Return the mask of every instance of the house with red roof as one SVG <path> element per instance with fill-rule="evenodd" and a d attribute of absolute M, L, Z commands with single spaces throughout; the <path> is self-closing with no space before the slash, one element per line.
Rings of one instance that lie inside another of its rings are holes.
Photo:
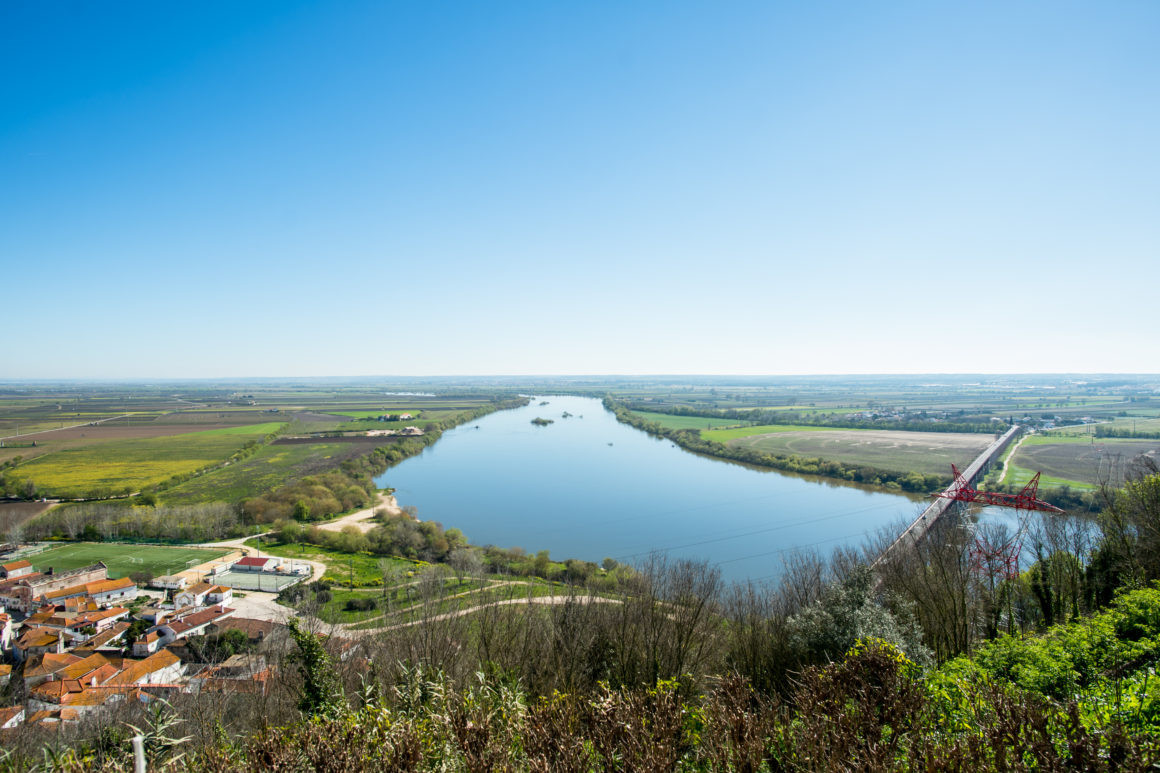
<path fill-rule="evenodd" d="M 280 558 L 272 557 L 245 556 L 234 563 L 232 569 L 236 571 L 255 571 L 259 572 L 268 571 L 274 571 L 280 562 Z"/>
<path fill-rule="evenodd" d="M 0 578 L 7 579 L 11 579 L 33 574 L 35 570 L 32 564 L 27 560 L 19 560 L 0 565 Z"/>

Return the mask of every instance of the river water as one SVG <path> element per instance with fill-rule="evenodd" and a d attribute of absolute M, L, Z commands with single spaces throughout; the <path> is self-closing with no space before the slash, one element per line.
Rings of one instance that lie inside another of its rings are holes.
<path fill-rule="evenodd" d="M 719 566 L 726 580 L 774 580 L 781 572 L 785 556 L 795 548 L 812 548 L 827 553 L 840 544 L 856 544 L 878 529 L 913 519 L 924 505 L 919 500 L 819 479 L 788 475 L 697 455 L 620 423 L 594 398 L 550 396 L 534 399 L 528 407 L 495 413 L 446 432 L 436 444 L 376 478 L 379 487 L 394 487 L 400 506 L 415 505 L 421 518 L 461 529 L 474 545 L 519 546 L 531 552 L 549 549 L 553 559 L 577 558 L 599 562 L 606 556 L 631 563 L 658 549 L 675 556 L 705 559 Z M 548 427 L 531 424 L 536 417 L 554 420 Z"/>

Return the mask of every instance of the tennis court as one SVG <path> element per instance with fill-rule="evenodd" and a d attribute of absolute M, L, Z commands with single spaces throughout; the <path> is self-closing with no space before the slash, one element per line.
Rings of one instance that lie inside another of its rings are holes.
<path fill-rule="evenodd" d="M 228 571 L 213 576 L 210 582 L 241 590 L 249 590 L 277 592 L 310 576 L 308 575 L 300 575 L 278 574 L 260 572 Z"/>

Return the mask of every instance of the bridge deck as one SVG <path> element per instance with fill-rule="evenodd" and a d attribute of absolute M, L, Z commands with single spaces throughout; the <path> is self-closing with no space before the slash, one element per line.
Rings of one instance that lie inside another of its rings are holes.
<path fill-rule="evenodd" d="M 960 485 L 956 480 L 944 491 L 945 495 L 937 498 L 885 549 L 871 567 L 876 568 L 895 550 L 915 545 L 955 503 L 953 497 Z M 963 482 L 967 486 L 973 486 L 977 477 L 1002 453 L 1022 428 L 1016 424 L 983 451 L 962 473 Z"/>

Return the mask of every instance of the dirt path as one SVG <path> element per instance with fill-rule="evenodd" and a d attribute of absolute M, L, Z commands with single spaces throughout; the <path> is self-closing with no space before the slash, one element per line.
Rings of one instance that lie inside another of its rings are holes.
<path fill-rule="evenodd" d="M 357 638 L 419 625 L 451 619 L 475 613 L 488 608 L 521 604 L 531 604 L 552 606 L 564 604 L 573 601 L 584 604 L 591 603 L 607 603 L 620 604 L 620 600 L 594 596 L 544 596 L 527 598 L 506 599 L 437 615 L 431 617 L 409 621 L 379 628 L 364 630 L 342 629 L 335 632 L 341 635 Z"/>
<path fill-rule="evenodd" d="M 67 430 L 96 425 L 115 420 L 132 416 L 132 414 L 124 414 L 124 415 L 97 420 L 89 422 L 84 422 L 77 424 L 64 427 L 60 427 L 32 432 L 0 437 L 0 441 L 60 431 Z"/>
<path fill-rule="evenodd" d="M 395 496 L 380 494 L 378 502 L 370 507 L 325 523 L 318 524 L 318 528 L 329 531 L 341 531 L 347 526 L 353 525 L 363 533 L 367 533 L 378 524 L 371 520 L 379 510 L 394 515 L 403 513 L 403 509 L 398 506 Z"/>
<path fill-rule="evenodd" d="M 996 481 L 996 485 L 1002 484 L 1007 475 L 1010 461 L 1014 457 L 1024 440 L 1032 434 L 1030 433 L 1024 433 L 1018 440 L 1008 453 L 1004 455 L 1002 469 L 1000 474 Z"/>
<path fill-rule="evenodd" d="M 275 600 L 277 594 L 258 591 L 243 590 L 244 596 L 236 598 L 231 605 L 236 611 L 237 616 L 285 623 L 287 617 L 299 615 L 296 611 L 278 604 Z M 245 537 L 217 542 L 197 544 L 193 547 L 228 548 L 231 552 L 224 556 L 196 566 L 179 574 L 186 577 L 192 582 L 197 582 L 224 562 L 233 562 L 244 556 L 269 557 L 281 558 L 244 544 L 246 541 L 262 535 L 253 535 Z M 311 581 L 320 579 L 326 571 L 326 564 L 306 559 L 296 558 L 292 560 L 307 562 L 312 568 Z"/>

